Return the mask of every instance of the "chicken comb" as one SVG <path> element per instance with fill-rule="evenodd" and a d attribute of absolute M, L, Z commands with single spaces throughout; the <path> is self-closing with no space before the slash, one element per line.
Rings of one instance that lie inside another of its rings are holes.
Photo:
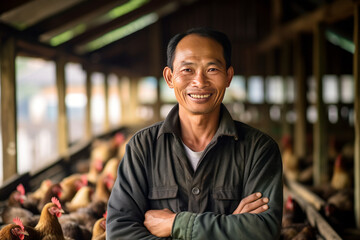
<path fill-rule="evenodd" d="M 107 216 L 107 211 L 103 214 L 103 218 L 105 218 L 106 220 Z"/>
<path fill-rule="evenodd" d="M 85 175 L 84 173 L 81 177 L 82 184 L 83 183 L 86 187 L 88 185 L 88 181 L 86 173 Z"/>
<path fill-rule="evenodd" d="M 56 204 L 59 209 L 62 209 L 61 205 L 59 201 L 56 197 L 52 197 L 51 199 L 52 203 Z"/>
<path fill-rule="evenodd" d="M 52 181 L 49 179 L 48 178 L 45 182 L 46 186 L 50 187 L 52 185 Z"/>
<path fill-rule="evenodd" d="M 25 190 L 24 186 L 20 183 L 17 187 L 16 190 L 22 194 L 20 195 L 25 195 Z"/>
<path fill-rule="evenodd" d="M 20 226 L 22 230 L 24 230 L 24 226 L 20 218 L 16 217 L 13 219 L 13 221 L 15 224 Z"/>

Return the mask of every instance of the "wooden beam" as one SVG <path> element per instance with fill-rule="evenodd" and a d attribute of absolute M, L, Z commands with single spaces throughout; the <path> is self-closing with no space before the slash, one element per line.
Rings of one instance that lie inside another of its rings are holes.
<path fill-rule="evenodd" d="M 300 35 L 294 40 L 294 54 L 293 58 L 294 66 L 295 87 L 296 91 L 295 108 L 297 118 L 295 123 L 294 144 L 294 149 L 296 157 L 303 158 L 307 155 L 306 142 L 306 135 L 307 131 L 306 126 L 306 82 L 305 61 L 303 51 L 304 53 L 304 44 Z"/>
<path fill-rule="evenodd" d="M 16 90 L 15 67 L 16 47 L 14 38 L 10 37 L 1 40 L 0 50 L 1 68 L 1 116 L 3 116 L 3 120 L 1 122 L 3 158 L 3 179 L 6 180 L 12 177 L 17 174 L 17 138 L 16 131 L 17 133 L 16 100 Z"/>
<path fill-rule="evenodd" d="M 74 47 L 76 45 L 83 44 L 91 41 L 113 30 L 121 27 L 139 18 L 140 17 L 153 12 L 164 6 L 169 1 L 165 0 L 153 0 L 141 7 L 127 14 L 113 20 L 100 26 L 94 28 L 78 36 L 77 36 L 61 45 L 60 46 L 70 47 Z"/>
<path fill-rule="evenodd" d="M 69 9 L 67 9 L 61 12 L 43 20 L 32 26 L 23 31 L 28 35 L 40 35 L 46 32 L 68 25 L 72 26 L 71 22 L 77 22 L 87 16 L 95 17 L 93 12 L 105 11 L 101 9 L 107 6 L 105 5 L 109 5 L 113 6 L 115 2 L 119 5 L 129 0 L 121 0 L 123 1 L 115 0 L 94 0 L 90 1 L 84 1 Z"/>
<path fill-rule="evenodd" d="M 0 7 L 0 15 L 4 13 L 12 10 L 25 4 L 29 2 L 33 1 L 35 0 L 13 0 L 9 1 L 2 1 Z"/>
<path fill-rule="evenodd" d="M 354 171 L 355 179 L 354 183 L 355 193 L 354 200 L 355 206 L 355 216 L 357 228 L 360 229 L 360 49 L 359 51 L 360 43 L 360 34 L 359 30 L 360 26 L 360 4 L 354 4 L 354 42 L 355 46 L 354 61 L 354 76 L 355 96 L 354 100 L 355 122 L 355 140 L 354 147 L 355 151 L 354 156 Z"/>
<path fill-rule="evenodd" d="M 68 135 L 68 129 L 67 114 L 65 100 L 66 93 L 65 70 L 65 57 L 61 55 L 61 56 L 57 57 L 56 62 L 56 80 L 58 99 L 58 147 L 59 155 L 62 156 L 67 157 L 68 151 L 69 140 Z"/>
<path fill-rule="evenodd" d="M 38 58 L 40 57 L 46 59 L 54 59 L 57 55 L 57 50 L 48 46 L 43 45 L 38 43 L 34 43 L 20 39 L 17 39 L 16 43 L 17 45 L 18 50 L 18 54 L 22 56 L 35 56 Z"/>
<path fill-rule="evenodd" d="M 347 18 L 353 15 L 353 0 L 344 0 L 340 1 L 334 1 L 331 3 L 325 5 L 310 13 L 296 19 L 276 29 L 265 39 L 259 43 L 258 47 L 258 51 L 265 51 L 273 48 L 280 45 L 286 41 L 297 36 L 298 34 L 306 32 L 312 32 L 314 26 L 321 22 L 326 23 L 333 23 Z"/>
<path fill-rule="evenodd" d="M 314 136 L 313 158 L 314 170 L 314 184 L 317 185 L 322 184 L 328 182 L 329 177 L 328 174 L 327 146 L 327 138 L 326 134 L 327 130 L 327 120 L 326 107 L 323 101 L 323 87 L 322 80 L 325 70 L 325 42 L 326 44 L 325 37 L 324 28 L 323 24 L 319 23 L 315 26 L 314 32 L 313 53 L 313 69 L 316 85 L 316 89 L 317 103 L 316 101 L 317 120 L 314 126 L 313 134 Z"/>

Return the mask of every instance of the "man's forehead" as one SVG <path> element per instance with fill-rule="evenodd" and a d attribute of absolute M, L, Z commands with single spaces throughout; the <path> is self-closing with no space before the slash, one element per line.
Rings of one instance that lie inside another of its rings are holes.
<path fill-rule="evenodd" d="M 175 56 L 174 60 L 181 64 L 190 64 L 191 62 L 195 62 L 200 60 L 217 64 L 224 64 L 225 62 L 222 45 L 216 41 L 211 38 L 207 37 L 203 37 L 195 34 L 191 34 L 183 38 L 178 44 L 175 51 Z"/>

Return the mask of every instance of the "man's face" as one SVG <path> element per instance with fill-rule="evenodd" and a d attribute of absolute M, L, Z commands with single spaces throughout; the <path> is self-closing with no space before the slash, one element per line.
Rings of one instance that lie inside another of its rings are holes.
<path fill-rule="evenodd" d="M 223 54 L 223 49 L 221 45 L 212 39 L 193 34 L 185 37 L 179 42 L 176 48 L 173 64 L 173 71 L 167 67 L 164 70 L 164 77 L 169 87 L 174 89 L 175 95 L 180 105 L 186 112 L 194 114 L 208 114 L 219 108 L 225 94 L 225 90 L 230 84 L 233 74 L 233 68 L 226 69 L 226 63 Z"/>

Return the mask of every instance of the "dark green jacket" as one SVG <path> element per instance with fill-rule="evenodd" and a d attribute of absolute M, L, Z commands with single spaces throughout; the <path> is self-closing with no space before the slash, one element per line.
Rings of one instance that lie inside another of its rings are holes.
<path fill-rule="evenodd" d="M 233 120 L 226 108 L 222 104 L 220 123 L 218 130 L 208 146 L 207 146 L 195 172 L 187 158 L 180 136 L 180 129 L 178 111 L 178 104 L 169 114 L 165 121 L 155 124 L 136 133 L 126 147 L 126 153 L 119 167 L 118 176 L 109 199 L 107 221 L 107 239 L 159 239 L 149 233 L 143 224 L 145 212 L 150 209 L 160 209 L 167 208 L 177 213 L 172 231 L 172 239 L 214 239 L 218 240 L 233 239 L 258 239 L 265 240 L 279 238 L 282 215 L 283 192 L 282 177 L 282 163 L 280 153 L 276 142 L 268 136 L 257 130 L 245 124 Z M 266 212 L 259 214 L 231 214 L 237 207 L 241 199 L 255 192 L 260 192 L 269 199 L 269 208 Z"/>

